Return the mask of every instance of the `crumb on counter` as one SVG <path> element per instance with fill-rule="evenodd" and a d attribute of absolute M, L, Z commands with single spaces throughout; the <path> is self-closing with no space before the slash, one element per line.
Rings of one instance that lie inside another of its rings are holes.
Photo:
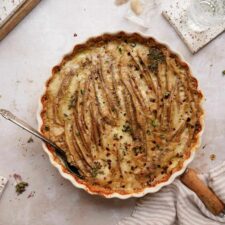
<path fill-rule="evenodd" d="M 27 142 L 28 143 L 33 143 L 34 141 L 32 137 L 30 137 Z"/>
<path fill-rule="evenodd" d="M 14 175 L 13 173 L 13 176 L 17 183 L 22 181 L 22 179 L 21 175 L 15 173 Z"/>
<path fill-rule="evenodd" d="M 30 83 L 33 83 L 34 81 L 30 79 L 28 79 L 26 80 Z"/>
<path fill-rule="evenodd" d="M 26 191 L 26 188 L 29 184 L 26 182 L 22 181 L 18 183 L 17 183 L 15 187 L 17 195 L 19 195 Z"/>
<path fill-rule="evenodd" d="M 13 173 L 13 176 L 16 182 L 15 189 L 15 190 L 17 194 L 18 195 L 19 195 L 26 191 L 26 187 L 30 186 L 29 185 L 28 183 L 23 181 L 21 175 L 15 173 L 14 175 Z"/>
<path fill-rule="evenodd" d="M 205 149 L 207 145 L 205 145 L 207 144 L 203 145 L 202 149 Z"/>
<path fill-rule="evenodd" d="M 215 154 L 211 154 L 210 157 L 210 158 L 212 161 L 216 159 L 216 155 Z"/>
<path fill-rule="evenodd" d="M 34 197 L 34 196 L 36 192 L 35 191 L 31 191 L 29 195 L 26 197 L 29 198 Z"/>

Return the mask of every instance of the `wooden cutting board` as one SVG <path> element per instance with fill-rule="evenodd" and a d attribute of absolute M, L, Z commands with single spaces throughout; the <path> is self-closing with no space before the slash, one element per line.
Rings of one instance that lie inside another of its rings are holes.
<path fill-rule="evenodd" d="M 0 0 L 0 41 L 20 22 L 41 0 Z"/>

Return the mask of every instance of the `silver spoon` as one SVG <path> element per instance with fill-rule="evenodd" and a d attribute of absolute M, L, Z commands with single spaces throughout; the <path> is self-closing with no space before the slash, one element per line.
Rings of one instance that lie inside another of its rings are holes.
<path fill-rule="evenodd" d="M 50 140 L 49 139 L 45 137 L 35 129 L 25 122 L 18 118 L 9 111 L 4 109 L 0 109 L 0 115 L 1 115 L 6 119 L 10 121 L 27 131 L 51 146 L 55 149 L 55 152 L 58 157 L 62 160 L 64 164 L 71 172 L 76 174 L 78 177 L 83 178 L 81 174 L 80 173 L 78 168 L 68 163 L 66 155 L 64 151 Z"/>

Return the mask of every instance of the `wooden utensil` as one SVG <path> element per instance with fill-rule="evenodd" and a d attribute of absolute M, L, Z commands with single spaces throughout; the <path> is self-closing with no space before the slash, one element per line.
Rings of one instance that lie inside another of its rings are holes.
<path fill-rule="evenodd" d="M 213 213 L 214 215 L 218 215 L 223 214 L 225 207 L 224 203 L 220 200 L 216 194 L 208 187 L 205 184 L 198 176 L 195 170 L 193 169 L 187 169 L 185 173 L 181 176 L 181 180 L 186 186 L 197 194 L 197 195 L 205 205 L 207 209 Z"/>
<path fill-rule="evenodd" d="M 18 24 L 40 1 L 41 0 L 26 0 L 15 12 L 12 16 L 11 16 L 1 25 L 0 30 L 0 41 Z"/>

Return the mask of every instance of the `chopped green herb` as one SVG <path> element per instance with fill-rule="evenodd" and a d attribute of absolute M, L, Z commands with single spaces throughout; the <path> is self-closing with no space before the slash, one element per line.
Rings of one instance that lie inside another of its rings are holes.
<path fill-rule="evenodd" d="M 127 151 L 123 149 L 122 152 L 123 152 L 123 156 L 127 155 Z"/>
<path fill-rule="evenodd" d="M 152 133 L 150 132 L 152 131 L 148 130 L 145 132 L 149 135 Z"/>
<path fill-rule="evenodd" d="M 93 168 L 91 173 L 92 177 L 96 178 L 95 177 L 97 176 L 98 172 L 99 171 L 95 168 Z"/>
<path fill-rule="evenodd" d="M 118 51 L 120 52 L 121 55 L 122 53 L 122 49 L 119 45 L 118 47 Z"/>
<path fill-rule="evenodd" d="M 151 120 L 151 124 L 153 127 L 157 127 L 158 125 L 158 121 L 156 119 L 152 119 L 154 120 Z"/>
<path fill-rule="evenodd" d="M 152 46 L 149 50 L 149 54 L 148 55 L 150 59 L 158 62 L 161 63 L 165 61 L 165 56 L 161 50 L 157 48 L 153 47 Z"/>
<path fill-rule="evenodd" d="M 80 92 L 82 95 L 86 92 L 85 91 L 81 89 Z"/>
<path fill-rule="evenodd" d="M 164 94 L 164 96 L 166 99 L 170 97 L 170 92 L 168 91 L 167 90 Z"/>
<path fill-rule="evenodd" d="M 26 188 L 28 185 L 28 183 L 23 181 L 22 181 L 18 183 L 15 187 L 17 195 L 19 195 L 23 193 L 24 191 L 25 193 Z"/>
<path fill-rule="evenodd" d="M 117 133 L 116 132 L 113 136 L 114 141 L 115 140 L 119 140 L 119 137 Z"/>
<path fill-rule="evenodd" d="M 165 56 L 161 50 L 157 48 L 153 47 L 152 46 L 149 50 L 149 52 L 148 56 L 150 60 L 150 65 L 148 67 L 151 72 L 157 72 L 158 68 L 158 66 L 160 63 L 164 63 L 165 61 Z"/>
<path fill-rule="evenodd" d="M 149 70 L 152 72 L 157 72 L 158 68 L 158 63 L 156 61 L 152 61 L 150 65 L 148 65 Z"/>
<path fill-rule="evenodd" d="M 125 132 L 131 132 L 132 129 L 131 128 L 129 124 L 127 123 L 123 125 L 122 131 Z"/>
<path fill-rule="evenodd" d="M 103 171 L 99 171 L 101 168 L 102 167 L 100 163 L 98 162 L 94 162 L 94 165 L 91 172 L 93 178 L 94 176 L 94 178 L 99 174 L 103 174 Z"/>
<path fill-rule="evenodd" d="M 68 109 L 72 109 L 76 104 L 77 100 L 77 93 L 76 93 L 71 97 L 70 102 L 68 106 Z"/>
<path fill-rule="evenodd" d="M 45 126 L 45 131 L 49 131 L 51 129 L 47 126 Z"/>
<path fill-rule="evenodd" d="M 225 70 L 222 71 L 223 76 L 225 76 Z"/>
<path fill-rule="evenodd" d="M 138 147 L 133 147 L 132 149 L 135 155 L 137 155 L 143 153 L 144 151 L 142 147 L 143 146 L 136 146 Z"/>

